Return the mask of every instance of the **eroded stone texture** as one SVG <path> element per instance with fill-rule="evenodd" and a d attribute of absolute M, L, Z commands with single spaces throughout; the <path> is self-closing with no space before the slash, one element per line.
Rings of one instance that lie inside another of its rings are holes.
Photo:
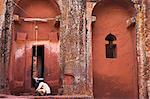
<path fill-rule="evenodd" d="M 147 63 L 148 67 L 147 65 L 147 70 L 146 70 L 148 75 L 147 76 L 147 83 L 148 87 L 147 85 L 148 91 L 148 96 L 150 99 L 150 0 L 147 0 L 146 3 L 146 18 L 147 16 L 146 21 L 146 38 L 145 43 L 146 41 L 145 45 L 146 43 L 146 51 L 147 61 L 148 61 Z"/>
<path fill-rule="evenodd" d="M 143 1 L 140 8 L 139 9 L 138 5 L 136 6 L 138 10 L 137 11 L 138 13 L 136 19 L 137 26 L 136 24 L 137 30 L 137 53 L 138 69 L 138 74 L 139 80 L 138 78 L 139 82 L 138 80 L 139 84 L 139 98 L 141 99 L 145 99 L 149 98 L 147 96 L 147 84 L 146 79 L 147 75 L 146 70 L 148 65 L 147 64 L 147 59 L 145 51 L 146 50 L 145 41 L 146 37 L 145 39 L 145 17 L 146 19 L 145 14 L 146 9 L 145 8 L 145 4 L 143 2 L 145 1 Z"/>
<path fill-rule="evenodd" d="M 3 93 L 5 88 L 6 88 L 6 77 L 5 73 L 6 75 L 5 71 L 6 69 L 3 62 L 3 58 L 1 58 L 5 55 L 4 54 L 2 50 L 2 46 L 3 44 L 2 39 L 2 35 L 3 27 L 5 23 L 5 19 L 6 5 L 6 0 L 1 0 L 0 3 L 0 75 L 1 73 L 0 80 L 0 92 Z"/>
<path fill-rule="evenodd" d="M 77 1 L 71 0 L 63 0 L 62 3 L 63 7 L 62 5 L 61 11 L 62 9 L 62 14 L 61 19 L 62 17 L 62 23 L 60 36 L 61 56 L 60 54 L 61 60 L 61 64 L 64 68 L 64 74 L 75 76 L 74 77 L 73 85 L 70 85 L 64 84 L 64 94 L 83 94 L 86 93 L 86 73 L 85 54 L 85 1 L 83 0 L 75 0 Z M 72 90 L 72 92 L 70 93 L 70 90 Z"/>

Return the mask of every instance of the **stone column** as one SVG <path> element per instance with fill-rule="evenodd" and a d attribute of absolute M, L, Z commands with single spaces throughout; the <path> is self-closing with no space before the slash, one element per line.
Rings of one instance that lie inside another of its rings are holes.
<path fill-rule="evenodd" d="M 86 92 L 86 71 L 85 52 L 85 11 L 85 0 L 59 0 L 59 3 L 62 5 L 60 6 L 61 12 L 61 16 L 60 35 L 60 66 L 62 67 L 63 75 L 63 84 L 64 94 L 68 95 L 79 94 L 85 94 Z"/>
<path fill-rule="evenodd" d="M 138 69 L 138 77 L 139 93 L 139 99 L 148 99 L 147 94 L 148 96 L 147 89 L 147 79 L 146 81 L 147 76 L 147 72 L 146 72 L 148 65 L 147 66 L 146 50 L 145 39 L 146 41 L 145 33 L 146 35 L 145 26 L 146 28 L 145 21 L 146 17 L 145 16 L 146 12 L 145 14 L 146 9 L 145 8 L 145 4 L 143 2 L 144 0 L 142 2 L 141 4 L 136 3 L 138 4 L 135 4 L 135 8 L 137 9 L 136 22 L 136 26 L 137 34 L 136 32 L 137 36 L 136 34 L 137 38 L 136 36 L 137 40 L 137 53 Z"/>
<path fill-rule="evenodd" d="M 96 21 L 94 20 L 95 16 L 92 16 L 92 12 L 94 8 L 94 7 L 96 4 L 96 0 L 94 1 L 88 0 L 86 3 L 86 24 L 87 22 L 86 27 L 87 31 L 86 38 L 87 36 L 86 41 L 86 54 L 87 52 L 86 56 L 87 70 L 87 88 L 90 95 L 93 95 L 93 74 L 92 59 L 92 21 Z"/>
<path fill-rule="evenodd" d="M 148 87 L 147 85 L 148 91 L 148 95 L 149 99 L 150 99 L 150 0 L 147 0 L 146 5 L 146 17 L 147 15 L 146 22 L 146 56 L 148 59 L 148 67 L 147 72 L 149 75 L 148 74 L 148 78 L 147 81 L 148 79 L 147 83 Z"/>
<path fill-rule="evenodd" d="M 3 43 L 2 39 L 2 35 L 4 27 L 3 27 L 5 23 L 5 19 L 6 7 L 6 1 L 8 0 L 1 0 L 0 3 L 0 76 L 1 74 L 0 79 L 0 92 L 3 93 L 5 88 L 6 88 L 6 78 L 5 71 L 6 69 L 3 62 L 3 58 L 4 54 L 2 48 Z"/>
<path fill-rule="evenodd" d="M 2 92 L 8 92 L 8 73 L 10 57 L 11 41 L 12 37 L 11 28 L 12 22 L 13 6 L 14 8 L 12 0 L 6 0 L 2 3 L 4 3 L 3 6 L 4 4 L 3 9 L 4 7 L 3 11 L 1 19 L 2 17 L 2 23 L 0 29 L 1 29 L 0 42 L 1 42 L 0 45 L 1 49 L 0 50 L 1 55 L 0 56 L 1 56 L 1 60 L 3 75 L 4 75 L 3 80 L 2 82 L 4 83 L 3 86 L 5 87 L 2 87 L 6 90 Z"/>

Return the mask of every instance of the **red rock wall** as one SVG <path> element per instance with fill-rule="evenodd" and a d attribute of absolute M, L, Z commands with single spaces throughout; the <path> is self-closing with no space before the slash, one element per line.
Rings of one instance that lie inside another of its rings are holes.
<path fill-rule="evenodd" d="M 90 25 L 92 20 L 90 12 L 95 3 L 101 0 L 77 0 L 73 1 L 69 0 L 58 0 L 62 15 L 60 29 L 61 33 L 60 34 L 60 50 L 61 48 L 60 56 L 60 67 L 63 69 L 65 73 L 68 73 L 68 71 L 72 73 L 74 77 L 71 76 L 71 80 L 74 79 L 73 84 L 68 86 L 69 85 L 64 85 L 64 90 L 67 92 L 64 94 L 85 94 L 92 95 L 93 91 L 92 86 L 93 86 L 92 82 L 93 78 L 92 71 L 93 69 L 91 63 L 91 37 Z M 146 99 L 147 95 L 147 83 L 145 79 L 148 76 L 145 76 L 149 73 L 145 70 L 145 66 L 146 68 L 148 67 L 148 63 L 145 57 L 145 37 L 142 36 L 145 35 L 145 22 L 144 24 L 145 17 L 143 17 L 145 14 L 145 9 L 140 9 L 146 4 L 139 4 L 144 0 L 137 1 L 139 0 L 132 0 L 135 4 L 135 6 L 137 13 L 136 21 L 137 25 L 136 24 L 137 33 L 136 31 L 137 43 L 136 41 L 137 48 L 138 70 L 139 92 L 138 94 L 140 99 Z M 10 35 L 12 34 L 10 26 L 11 26 L 12 18 L 11 20 L 13 9 L 11 0 L 6 0 L 9 1 L 5 4 L 4 2 L 4 8 L 6 8 L 0 17 L 0 24 L 0 32 L 1 30 L 0 35 L 4 34 L 3 35 L 0 41 L 1 41 L 3 45 L 0 52 L 3 53 L 0 58 L 2 59 L 3 64 L 0 65 L 7 68 L 2 68 L 3 73 L 0 74 L 4 74 L 4 70 L 6 74 L 5 73 L 6 78 L 8 75 L 8 63 L 12 64 L 13 60 L 9 61 L 10 52 L 15 53 L 16 49 L 14 49 L 10 51 L 9 49 L 12 36 Z M 27 76 L 22 79 L 24 79 L 28 82 L 32 81 L 27 77 L 31 75 L 30 70 L 31 59 L 26 60 L 26 62 L 27 67 L 25 71 Z M 26 46 L 26 58 L 28 58 L 32 56 L 31 50 L 32 48 L 32 44 L 35 44 L 35 42 L 31 42 L 30 46 L 28 41 L 28 46 Z M 24 33 L 26 32 L 21 31 L 20 34 L 22 33 L 22 35 L 18 35 L 19 39 L 25 39 Z M 41 33 L 41 38 L 40 36 L 39 40 L 47 39 L 47 37 Z M 46 45 L 44 46 L 49 46 L 49 42 L 40 42 L 39 45 L 44 44 Z M 21 45 L 16 45 L 14 39 L 12 47 L 15 48 Z M 9 66 L 10 71 L 9 74 L 13 74 L 12 66 Z M 8 85 L 5 81 L 7 80 L 5 77 L 1 84 L 4 85 L 4 82 L 7 86 Z M 13 80 L 14 76 L 13 75 L 9 75 L 9 80 Z M 20 42 L 19 40 L 18 44 L 20 44 L 25 45 L 24 41 Z M 32 37 L 27 39 L 29 40 L 34 40 L 34 37 L 29 36 Z M 92 3 L 87 6 L 85 6 L 85 3 Z M 28 83 L 24 83 L 25 86 L 29 86 Z M 64 78 L 70 81 L 70 78 L 65 78 L 66 76 Z M 131 3 L 127 0 L 123 0 L 126 2 Z M 24 23 L 24 27 L 27 27 L 26 25 Z M 85 13 L 86 10 L 91 10 L 86 12 Z M 19 84 L 17 85 L 21 84 L 23 83 L 17 83 Z M 86 30 L 87 28 L 87 32 L 86 34 Z M 52 48 L 46 47 L 50 49 Z M 147 52 L 147 56 L 149 55 Z M 31 24 L 29 27 L 30 28 Z M 44 30 L 39 30 L 42 31 Z M 15 38 L 14 36 L 13 39 Z M 20 76 L 19 79 L 20 81 Z M 5 19 L 4 18 L 5 15 Z M 5 20 L 5 24 L 4 23 Z M 63 74 L 62 77 L 63 78 Z"/>
<path fill-rule="evenodd" d="M 136 50 L 136 40 L 135 35 L 136 37 L 135 31 L 135 27 L 130 28 L 132 29 L 127 28 L 127 24 L 126 21 L 132 17 L 134 16 L 134 14 L 131 9 L 124 7 L 119 4 L 112 2 L 107 2 L 102 4 L 100 3 L 95 6 L 93 13 L 93 15 L 96 15 L 96 21 L 93 25 L 93 35 L 92 39 L 93 39 L 92 45 L 93 51 L 93 66 L 94 72 L 93 70 L 94 76 L 94 94 L 95 98 L 121 98 L 123 97 L 135 99 L 137 98 L 137 77 Z M 117 40 L 113 43 L 117 45 L 116 50 L 117 55 L 116 58 L 106 58 L 106 50 L 105 45 L 109 42 L 105 40 L 106 36 L 110 33 L 114 35 L 115 35 L 117 39 Z"/>
<path fill-rule="evenodd" d="M 54 20 L 50 20 L 46 22 L 35 22 L 37 23 L 31 22 L 26 22 L 25 23 L 24 18 L 54 18 L 58 15 L 60 14 L 59 9 L 59 8 L 52 4 L 53 1 L 48 0 L 44 1 L 38 0 L 36 1 L 32 0 L 31 2 L 27 2 L 23 0 L 17 3 L 23 9 L 16 7 L 14 11 L 14 15 L 19 15 L 20 20 L 14 21 L 14 24 L 12 25 L 13 41 L 11 51 L 11 61 L 9 67 L 9 81 L 11 86 L 13 83 L 13 87 L 11 88 L 11 92 L 15 94 L 15 90 L 17 92 L 21 91 L 21 92 L 25 91 L 32 90 L 31 85 L 32 56 L 33 55 L 32 51 L 32 47 L 38 45 L 36 46 L 44 45 L 44 80 L 49 84 L 52 89 L 52 92 L 56 94 L 58 89 L 60 86 L 60 78 L 59 57 L 59 41 L 58 34 L 59 30 L 58 27 L 55 27 L 55 18 Z M 38 28 L 37 39 L 36 36 L 35 31 L 35 27 L 37 24 Z"/>
<path fill-rule="evenodd" d="M 2 14 L 3 6 L 4 1 L 2 0 L 0 2 L 0 16 Z"/>

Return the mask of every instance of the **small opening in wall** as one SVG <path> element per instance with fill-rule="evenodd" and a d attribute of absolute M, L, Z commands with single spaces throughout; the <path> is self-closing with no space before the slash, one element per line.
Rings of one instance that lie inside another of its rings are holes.
<path fill-rule="evenodd" d="M 116 50 L 117 46 L 116 44 L 113 44 L 115 40 L 117 40 L 115 36 L 110 33 L 110 34 L 107 35 L 105 39 L 107 43 L 108 41 L 108 44 L 105 44 L 106 52 L 106 58 L 116 58 L 117 56 L 117 50 L 116 52 L 117 48 Z"/>
<path fill-rule="evenodd" d="M 106 44 L 106 58 L 116 58 L 117 54 L 116 56 L 116 44 Z"/>
<path fill-rule="evenodd" d="M 56 21 L 55 24 L 55 28 L 59 29 L 60 27 L 60 21 Z"/>

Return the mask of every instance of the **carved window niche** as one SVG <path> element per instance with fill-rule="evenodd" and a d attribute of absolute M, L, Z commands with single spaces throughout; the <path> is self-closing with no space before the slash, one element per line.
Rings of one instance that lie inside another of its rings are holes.
<path fill-rule="evenodd" d="M 106 49 L 106 58 L 117 58 L 117 44 L 113 44 L 115 43 L 113 42 L 117 40 L 115 36 L 110 33 L 110 34 L 107 35 L 105 39 L 106 41 L 105 47 Z"/>

